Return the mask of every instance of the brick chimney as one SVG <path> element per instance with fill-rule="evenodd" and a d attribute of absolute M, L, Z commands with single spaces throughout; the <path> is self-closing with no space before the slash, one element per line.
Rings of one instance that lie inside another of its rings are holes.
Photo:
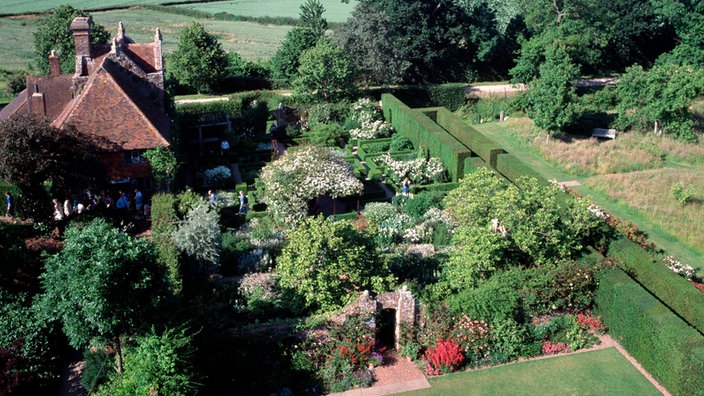
<path fill-rule="evenodd" d="M 30 105 L 30 113 L 34 115 L 42 116 L 46 116 L 46 107 L 45 98 L 43 93 L 39 92 L 39 87 L 37 82 L 33 81 L 33 90 L 29 105 Z"/>
<path fill-rule="evenodd" d="M 51 50 L 51 54 L 49 56 L 50 72 L 50 76 L 57 76 L 61 75 L 60 59 L 59 58 L 56 54 L 55 50 Z"/>
<path fill-rule="evenodd" d="M 75 17 L 70 26 L 73 33 L 76 56 L 76 74 L 83 75 L 87 74 L 86 65 L 87 61 L 92 60 L 92 49 L 90 43 L 90 26 L 91 22 L 88 17 Z"/>

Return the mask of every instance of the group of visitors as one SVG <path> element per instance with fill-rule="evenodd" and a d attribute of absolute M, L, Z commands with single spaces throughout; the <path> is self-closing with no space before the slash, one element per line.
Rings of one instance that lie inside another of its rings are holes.
<path fill-rule="evenodd" d="M 248 197 L 243 191 L 239 191 L 238 195 L 239 207 L 239 214 L 246 214 L 248 210 Z M 217 204 L 217 196 L 213 190 L 208 190 L 207 194 L 208 196 L 208 201 L 212 204 Z"/>
<path fill-rule="evenodd" d="M 145 203 L 144 195 L 139 189 L 135 189 L 133 194 L 129 195 L 121 190 L 118 191 L 116 202 L 112 195 L 104 191 L 99 194 L 92 193 L 87 191 L 79 196 L 74 196 L 72 200 L 66 198 L 63 202 L 56 198 L 52 199 L 53 205 L 53 219 L 56 221 L 61 221 L 70 217 L 89 211 L 93 211 L 105 214 L 111 213 L 120 217 L 126 218 L 132 215 L 138 220 L 150 216 L 150 205 Z"/>

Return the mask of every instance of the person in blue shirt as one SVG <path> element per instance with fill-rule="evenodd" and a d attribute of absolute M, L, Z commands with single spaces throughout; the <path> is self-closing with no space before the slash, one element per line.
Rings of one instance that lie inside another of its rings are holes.
<path fill-rule="evenodd" d="M 244 215 L 247 211 L 248 207 L 247 208 L 248 202 L 247 196 L 242 192 L 244 191 L 239 191 L 239 202 L 240 204 L 239 209 L 239 213 Z"/>
<path fill-rule="evenodd" d="M 216 195 L 212 190 L 208 190 L 208 194 L 210 202 L 212 203 L 216 203 L 217 199 Z"/>
<path fill-rule="evenodd" d="M 6 211 L 6 216 L 9 218 L 14 219 L 13 210 L 14 212 L 14 205 L 13 198 L 10 192 L 6 190 L 6 204 L 7 202 Z"/>

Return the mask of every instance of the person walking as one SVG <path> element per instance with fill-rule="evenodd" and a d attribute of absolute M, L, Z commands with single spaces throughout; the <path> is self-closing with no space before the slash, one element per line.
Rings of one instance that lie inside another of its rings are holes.
<path fill-rule="evenodd" d="M 216 203 L 217 199 L 216 195 L 212 190 L 208 190 L 208 195 L 210 203 Z"/>
<path fill-rule="evenodd" d="M 14 205 L 13 198 L 10 192 L 6 190 L 6 216 L 14 220 Z"/>
<path fill-rule="evenodd" d="M 402 194 L 406 196 L 409 195 L 410 179 L 407 177 L 406 176 L 402 183 Z"/>
<path fill-rule="evenodd" d="M 240 202 L 239 210 L 239 214 L 246 214 L 246 213 L 248 209 L 248 200 L 247 196 L 242 192 L 244 191 L 239 191 L 239 204 Z"/>
<path fill-rule="evenodd" d="M 141 191 L 139 189 L 135 189 L 135 197 L 134 197 L 136 213 L 137 218 L 141 217 L 143 213 L 144 203 L 143 195 Z"/>

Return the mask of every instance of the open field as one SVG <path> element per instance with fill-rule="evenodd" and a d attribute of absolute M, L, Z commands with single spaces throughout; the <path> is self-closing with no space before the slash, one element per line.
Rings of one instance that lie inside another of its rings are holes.
<path fill-rule="evenodd" d="M 696 201 L 704 199 L 704 189 L 701 184 L 704 179 L 704 164 L 701 159 L 704 145 L 684 144 L 666 138 L 639 136 L 643 145 L 634 145 L 637 136 L 622 135 L 614 141 L 597 142 L 598 147 L 591 153 L 578 147 L 579 141 L 564 142 L 546 141 L 544 133 L 537 138 L 532 122 L 526 118 L 513 117 L 506 122 L 475 125 L 478 130 L 495 140 L 513 154 L 547 178 L 560 181 L 575 180 L 583 184 L 573 188 L 580 194 L 588 197 L 617 217 L 630 220 L 646 233 L 655 244 L 684 263 L 704 271 L 704 233 L 699 225 L 704 222 L 704 206 Z M 600 168 L 586 167 L 582 173 L 567 168 L 581 161 L 591 162 L 590 157 L 603 169 L 613 168 L 613 164 L 622 162 L 618 155 L 610 157 L 604 153 L 615 148 L 630 146 L 636 151 L 647 146 L 646 152 L 654 152 L 657 158 L 665 158 L 649 168 L 647 157 L 641 158 L 627 151 L 621 154 L 636 161 L 643 161 L 638 170 L 613 174 L 594 172 Z M 686 205 L 679 204 L 670 193 L 673 184 L 678 182 L 693 189 L 695 201 Z M 547 156 L 552 152 L 574 159 L 569 163 L 563 158 Z M 558 148 L 542 149 L 543 146 L 551 147 L 557 143 Z M 653 151 L 651 144 L 657 143 L 657 151 Z M 603 164 L 610 158 L 614 159 L 611 164 Z M 580 155 L 586 155 L 588 159 L 581 159 Z M 653 206 L 663 205 L 655 211 Z"/>
<path fill-rule="evenodd" d="M 113 7 L 133 6 L 143 4 L 157 4 L 164 3 L 166 0 L 102 0 L 98 2 L 91 0 L 37 0 L 33 1 L 19 0 L 3 0 L 0 15 L 17 14 L 25 13 L 42 12 L 53 9 L 64 4 L 69 4 L 78 9 L 90 10 L 97 9 L 103 9 Z M 187 0 L 168 0 L 170 2 L 178 2 Z"/>
<path fill-rule="evenodd" d="M 405 393 L 414 396 L 447 395 L 617 395 L 656 395 L 660 394 L 637 369 L 633 367 L 614 347 L 593 351 L 524 362 L 486 369 L 440 376 L 428 379 L 433 388 Z"/>
<path fill-rule="evenodd" d="M 232 1 L 224 1 L 178 5 L 178 7 L 208 12 L 213 14 L 222 12 L 237 15 L 256 17 L 283 17 L 298 18 L 300 10 L 300 6 L 305 0 L 236 0 Z M 340 0 L 320 0 L 326 11 L 323 16 L 329 22 L 343 22 L 349 17 L 357 2 L 353 0 L 347 4 L 343 4 Z"/>

